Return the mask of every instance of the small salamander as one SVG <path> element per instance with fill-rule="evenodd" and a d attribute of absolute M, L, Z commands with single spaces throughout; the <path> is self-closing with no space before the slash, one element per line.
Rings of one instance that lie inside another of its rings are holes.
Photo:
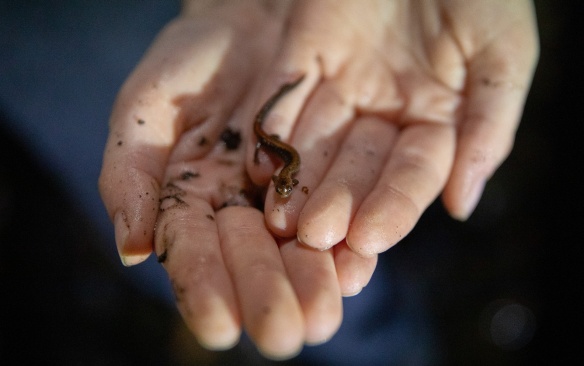
<path fill-rule="evenodd" d="M 272 176 L 276 192 L 283 198 L 289 197 L 294 187 L 300 182 L 292 177 L 300 170 L 300 157 L 297 151 L 291 146 L 281 141 L 278 135 L 268 135 L 262 128 L 263 123 L 267 115 L 280 98 L 293 89 L 304 79 L 304 75 L 295 81 L 282 85 L 278 91 L 271 97 L 265 103 L 256 116 L 254 124 L 254 132 L 257 138 L 256 148 L 254 158 L 254 162 L 258 165 L 258 152 L 261 147 L 265 147 L 271 152 L 275 154 L 284 162 L 284 166 L 278 175 Z"/>

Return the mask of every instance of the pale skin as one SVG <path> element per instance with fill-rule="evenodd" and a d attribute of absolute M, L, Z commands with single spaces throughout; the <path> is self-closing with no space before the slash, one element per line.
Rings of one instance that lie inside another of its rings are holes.
<path fill-rule="evenodd" d="M 173 283 L 180 312 L 200 343 L 211 349 L 226 349 L 237 343 L 243 326 L 264 356 L 279 359 L 292 357 L 305 345 L 327 341 L 337 331 L 342 319 L 341 297 L 356 294 L 370 281 L 378 256 L 408 234 L 428 205 L 440 195 L 450 215 L 463 221 L 473 212 L 485 183 L 510 152 L 538 55 L 537 36 L 532 3 L 524 0 L 428 1 L 292 1 L 268 2 L 253 0 L 229 2 L 185 1 L 182 15 L 164 29 L 123 87 L 114 106 L 99 187 L 115 228 L 118 250 L 125 265 L 139 264 L 154 250 Z M 256 111 L 283 84 L 305 74 L 305 80 L 274 107 L 262 127 L 295 147 L 303 159 L 292 196 L 284 199 L 275 193 L 271 177 L 282 163 L 260 150 L 258 164 L 254 163 L 255 138 L 251 130 Z M 229 150 L 221 134 L 228 128 L 241 135 L 241 143 Z M 252 207 L 263 200 L 264 212 Z"/>

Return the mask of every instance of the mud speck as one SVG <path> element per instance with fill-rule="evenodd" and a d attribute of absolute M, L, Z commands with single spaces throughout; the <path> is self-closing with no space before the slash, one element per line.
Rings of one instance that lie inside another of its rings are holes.
<path fill-rule="evenodd" d="M 239 146 L 241 142 L 241 135 L 239 131 L 235 131 L 228 127 L 222 133 L 220 137 L 221 141 L 223 141 L 225 144 L 227 150 L 236 150 Z"/>
<path fill-rule="evenodd" d="M 164 250 L 157 258 L 158 263 L 164 263 L 167 259 L 167 254 L 168 254 L 167 250 Z"/>
<path fill-rule="evenodd" d="M 309 188 L 307 186 L 303 186 L 301 189 L 304 194 L 308 194 L 309 192 Z"/>
<path fill-rule="evenodd" d="M 205 136 L 202 136 L 199 141 L 198 144 L 200 146 L 204 146 L 208 145 L 209 141 Z"/>
<path fill-rule="evenodd" d="M 170 182 L 164 187 L 163 194 L 159 200 L 160 204 L 159 208 L 159 212 L 163 212 L 168 209 L 175 208 L 184 208 L 190 206 L 181 198 L 186 196 L 186 191 L 175 185 L 174 183 Z"/>
<path fill-rule="evenodd" d="M 482 84 L 485 86 L 493 86 L 494 83 L 489 78 L 485 77 L 481 79 Z"/>
<path fill-rule="evenodd" d="M 181 180 L 189 180 L 193 178 L 197 178 L 200 177 L 200 173 L 196 172 L 188 171 L 186 171 L 181 174 Z"/>
<path fill-rule="evenodd" d="M 138 119 L 137 121 L 138 125 L 144 125 L 146 123 L 145 120 L 141 119 Z"/>
<path fill-rule="evenodd" d="M 213 215 L 207 214 L 206 217 L 207 218 L 212 221 L 215 221 L 215 219 Z"/>

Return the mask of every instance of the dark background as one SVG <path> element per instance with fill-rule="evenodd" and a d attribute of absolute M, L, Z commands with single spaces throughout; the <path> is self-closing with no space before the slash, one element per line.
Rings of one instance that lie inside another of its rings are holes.
<path fill-rule="evenodd" d="M 436 364 L 459 365 L 549 365 L 584 360 L 581 331 L 584 324 L 582 274 L 584 216 L 582 186 L 583 161 L 584 62 L 581 23 L 584 12 L 584 2 L 540 1 L 536 2 L 541 43 L 541 57 L 512 154 L 489 183 L 475 214 L 464 224 L 448 218 L 439 202 L 431 206 L 414 231 L 400 244 L 385 254 L 393 265 L 390 270 L 414 283 L 422 283 L 429 300 L 428 306 L 443 354 Z M 251 345 L 246 341 L 232 351 L 220 353 L 209 352 L 198 347 L 172 308 L 135 288 L 122 275 L 125 268 L 109 259 L 99 247 L 114 243 L 94 226 L 92 221 L 71 196 L 57 174 L 29 147 L 25 138 L 7 127 L 19 122 L 3 108 L 0 98 L 0 278 L 2 297 L 0 304 L 0 359 L 2 364 L 31 363 L 100 365 L 167 364 L 257 364 L 262 362 L 245 351 Z M 508 344 L 496 344 L 487 334 L 497 311 L 506 304 L 514 304 L 524 311 L 509 321 L 525 321 L 524 334 Z"/>

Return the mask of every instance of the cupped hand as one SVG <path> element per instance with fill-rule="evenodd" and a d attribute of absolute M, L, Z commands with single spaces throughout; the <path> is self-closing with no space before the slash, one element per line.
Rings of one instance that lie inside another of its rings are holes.
<path fill-rule="evenodd" d="M 283 237 L 296 235 L 301 242 L 317 249 L 326 249 L 342 242 L 366 258 L 386 250 L 410 232 L 428 205 L 442 193 L 443 204 L 453 217 L 464 220 L 471 214 L 481 195 L 485 183 L 510 152 L 538 55 L 537 34 L 532 4 L 529 0 L 429 1 L 388 1 L 342 2 L 318 0 L 294 2 L 288 13 L 288 25 L 282 47 L 265 83 L 262 96 L 265 100 L 283 75 L 305 72 L 306 78 L 289 99 L 277 104 L 263 127 L 296 147 L 302 159 L 296 191 L 287 199 L 282 199 L 271 188 L 266 199 L 265 212 L 269 230 Z M 266 183 L 276 165 L 264 164 L 257 166 L 251 158 L 253 146 L 248 146 L 248 168 L 255 182 Z"/>
<path fill-rule="evenodd" d="M 285 23 L 286 5 L 263 7 L 260 2 L 215 3 L 193 12 L 187 11 L 163 30 L 140 64 L 121 89 L 111 116 L 110 129 L 99 185 L 104 202 L 115 226 L 116 244 L 125 265 L 138 264 L 149 256 L 154 248 L 159 261 L 168 272 L 182 316 L 201 344 L 212 349 L 226 349 L 237 342 L 243 325 L 262 353 L 269 357 L 286 358 L 298 352 L 304 343 L 315 344 L 329 339 L 339 326 L 342 318 L 341 294 L 355 294 L 368 282 L 377 258 L 362 259 L 344 245 L 338 245 L 334 250 L 316 251 L 300 244 L 294 239 L 276 239 L 266 228 L 264 216 L 257 208 L 262 206 L 265 190 L 251 184 L 245 169 L 246 146 L 251 139 L 253 117 L 261 102 L 256 91 L 263 82 L 264 73 L 279 48 Z"/>
<path fill-rule="evenodd" d="M 509 152 L 538 54 L 532 7 L 528 1 L 402 1 L 336 2 L 318 0 L 290 2 L 202 2 L 209 6 L 187 6 L 183 17 L 168 25 L 122 89 L 113 112 L 99 189 L 114 223 L 119 252 L 125 264 L 133 265 L 147 258 L 155 241 L 156 255 L 170 274 L 182 315 L 201 343 L 211 348 L 226 348 L 238 339 L 241 321 L 264 354 L 274 357 L 288 357 L 298 350 L 303 342 L 317 343 L 333 335 L 341 319 L 339 295 L 357 293 L 367 282 L 375 266 L 376 254 L 392 246 L 410 231 L 424 210 L 441 192 L 445 206 L 455 218 L 464 219 L 472 212 L 486 181 Z M 251 125 L 255 111 L 283 84 L 305 74 L 302 84 L 277 104 L 264 123 L 265 130 L 296 147 L 303 160 L 293 196 L 283 200 L 270 188 L 265 198 L 265 221 L 255 208 L 265 197 L 253 187 L 267 185 L 278 163 L 261 151 L 256 165 Z M 274 239 L 265 226 L 282 239 L 297 235 L 298 240 Z M 317 248 L 329 250 L 314 251 L 298 242 Z"/>

